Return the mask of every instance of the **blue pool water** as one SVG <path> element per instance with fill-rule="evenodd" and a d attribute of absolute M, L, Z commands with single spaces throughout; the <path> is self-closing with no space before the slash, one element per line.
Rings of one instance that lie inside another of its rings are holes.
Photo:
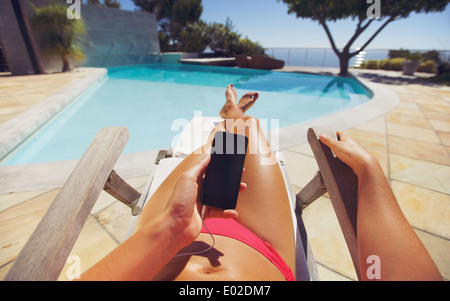
<path fill-rule="evenodd" d="M 108 68 L 108 77 L 104 82 L 92 88 L 38 131 L 1 162 L 2 165 L 23 164 L 74 159 L 79 159 L 102 126 L 126 126 L 130 133 L 130 139 L 124 151 L 128 153 L 172 147 L 183 126 L 196 115 L 217 116 L 225 101 L 224 95 L 226 86 L 231 83 L 235 85 L 239 96 L 250 90 L 259 92 L 260 97 L 248 113 L 262 120 L 267 120 L 268 131 L 273 123 L 281 128 L 316 118 L 362 104 L 370 99 L 370 92 L 354 79 L 296 73 L 289 73 L 244 69 L 156 63 L 148 65 Z"/>

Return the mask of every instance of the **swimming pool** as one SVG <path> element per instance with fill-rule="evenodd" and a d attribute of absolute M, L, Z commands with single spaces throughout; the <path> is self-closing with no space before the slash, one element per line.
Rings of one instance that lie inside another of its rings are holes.
<path fill-rule="evenodd" d="M 260 96 L 257 102 L 248 113 L 262 120 L 268 120 L 267 127 L 268 131 L 273 126 L 285 127 L 351 108 L 367 102 L 371 97 L 371 92 L 354 79 L 310 74 L 278 72 L 234 68 L 154 63 L 156 64 L 109 68 L 107 78 L 101 83 L 94 86 L 30 137 L 17 149 L 2 160 L 1 165 L 23 164 L 67 160 L 80 158 L 98 131 L 104 126 L 126 126 L 130 132 L 130 139 L 123 153 L 133 153 L 147 150 L 167 148 L 173 146 L 174 139 L 183 129 L 179 126 L 185 124 L 196 115 L 217 116 L 225 100 L 224 94 L 226 85 L 233 83 L 238 91 L 238 98 L 244 93 L 250 90 L 259 92 Z"/>

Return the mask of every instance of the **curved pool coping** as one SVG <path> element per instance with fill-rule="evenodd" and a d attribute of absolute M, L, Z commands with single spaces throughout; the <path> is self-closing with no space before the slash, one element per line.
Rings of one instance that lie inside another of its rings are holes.
<path fill-rule="evenodd" d="M 385 114 L 399 104 L 399 97 L 393 92 L 387 89 L 381 84 L 373 83 L 362 78 L 354 77 L 373 92 L 373 96 L 368 102 L 352 108 L 319 118 L 283 128 L 267 133 L 268 140 L 273 142 L 274 150 L 280 150 L 307 142 L 307 130 L 311 127 L 328 127 L 338 130 L 346 130 Z M 49 98 L 45 101 L 33 107 L 12 119 L 0 125 L 0 158 L 11 151 L 53 117 L 82 94 L 86 90 L 104 79 L 107 74 L 107 69 L 101 68 L 88 68 L 92 69 L 89 75 Z M 43 190 L 60 188 L 73 170 L 78 160 L 69 160 L 65 161 L 19 165 L 0 166 L 0 193 Z M 121 155 L 115 169 L 123 178 L 127 178 L 150 175 L 158 150 L 150 150 L 137 153 Z"/>
<path fill-rule="evenodd" d="M 352 108 L 301 123 L 286 127 L 280 129 L 278 138 L 275 132 L 268 134 L 268 138 L 272 136 L 279 141 L 279 149 L 284 149 L 307 142 L 307 130 L 312 127 L 328 127 L 338 131 L 346 130 L 385 114 L 398 105 L 399 101 L 399 97 L 393 92 L 385 88 L 382 84 L 373 83 L 361 78 L 353 77 L 373 92 L 373 97 L 367 102 Z"/>

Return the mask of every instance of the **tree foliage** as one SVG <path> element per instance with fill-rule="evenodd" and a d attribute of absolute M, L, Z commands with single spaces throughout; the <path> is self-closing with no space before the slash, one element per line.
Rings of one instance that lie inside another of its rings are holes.
<path fill-rule="evenodd" d="M 381 20 L 371 19 L 367 18 L 367 13 L 368 9 L 371 4 L 364 0 L 280 0 L 288 5 L 288 13 L 294 14 L 299 18 L 308 18 L 317 21 L 322 26 L 326 33 L 333 50 L 339 58 L 341 63 L 341 75 L 347 75 L 349 59 L 365 49 L 373 40 L 389 23 L 402 18 L 406 18 L 413 12 L 420 13 L 439 12 L 443 11 L 449 2 L 449 0 L 385 0 L 381 1 Z M 351 18 L 357 21 L 356 30 L 342 50 L 338 49 L 327 24 L 328 21 L 334 21 Z M 375 21 L 382 22 L 380 26 L 370 38 L 357 51 L 351 52 L 350 49 L 358 37 Z"/>
<path fill-rule="evenodd" d="M 106 7 L 120 9 L 121 5 L 117 0 L 104 0 L 104 4 Z"/>
<path fill-rule="evenodd" d="M 121 5 L 119 1 L 118 3 L 118 0 L 104 0 L 104 1 L 103 5 L 101 4 L 100 0 L 87 0 L 87 4 L 90 5 L 95 6 L 104 6 L 106 7 L 120 9 Z"/>
<path fill-rule="evenodd" d="M 253 42 L 247 38 L 241 40 L 241 35 L 234 31 L 234 27 L 231 20 L 227 19 L 224 25 L 216 22 L 208 24 L 200 20 L 203 8 L 200 0 L 133 0 L 139 11 L 155 13 L 159 28 L 158 32 L 161 52 L 170 51 L 203 52 L 208 45 L 217 55 L 226 56 L 232 56 L 237 53 L 258 54 L 264 54 L 264 49 L 259 43 Z"/>
<path fill-rule="evenodd" d="M 157 19 L 159 28 L 160 46 L 163 51 L 182 51 L 180 40 L 182 32 L 187 29 L 189 24 L 199 22 L 203 7 L 200 0 L 133 0 L 136 6 L 142 11 L 153 13 L 155 14 Z"/>

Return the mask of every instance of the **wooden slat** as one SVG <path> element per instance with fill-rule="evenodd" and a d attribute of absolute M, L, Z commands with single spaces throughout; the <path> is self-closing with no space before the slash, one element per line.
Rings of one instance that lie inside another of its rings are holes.
<path fill-rule="evenodd" d="M 296 199 L 299 205 L 295 207 L 301 210 L 305 208 L 325 193 L 327 190 L 320 171 L 318 171 L 315 177 L 296 195 Z"/>
<path fill-rule="evenodd" d="M 140 209 L 137 205 L 141 194 L 137 191 L 131 186 L 127 183 L 113 170 L 112 170 L 103 188 L 105 191 L 126 205 L 132 209 L 132 215 L 137 215 L 140 213 Z"/>
<path fill-rule="evenodd" d="M 361 279 L 360 272 L 358 255 L 356 219 L 357 215 L 357 178 L 352 169 L 333 155 L 332 151 L 318 140 L 319 135 L 322 133 L 336 140 L 338 135 L 331 129 L 326 129 L 310 128 L 308 131 L 308 140 L 314 154 L 335 211 L 352 259 L 358 279 Z"/>
<path fill-rule="evenodd" d="M 57 279 L 94 204 L 99 196 L 108 177 L 129 138 L 128 130 L 123 127 L 103 128 L 97 135 L 74 169 L 54 201 L 14 262 L 14 263 L 4 280 L 57 280 Z"/>

